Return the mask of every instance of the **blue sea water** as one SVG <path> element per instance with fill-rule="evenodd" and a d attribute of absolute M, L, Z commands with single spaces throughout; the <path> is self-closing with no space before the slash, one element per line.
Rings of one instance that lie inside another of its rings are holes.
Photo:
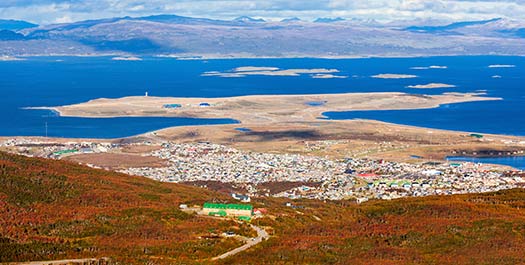
<path fill-rule="evenodd" d="M 241 128 L 236 128 L 234 129 L 240 132 L 244 132 L 247 133 L 252 131 L 252 130 L 248 128 L 240 127 Z"/>
<path fill-rule="evenodd" d="M 516 168 L 516 169 L 525 170 L 525 157 L 521 156 L 513 157 L 507 157 L 485 158 L 481 158 L 467 157 L 456 156 L 452 157 L 447 157 L 447 161 L 468 162 L 478 163 L 493 164 L 505 165 L 510 166 Z"/>
<path fill-rule="evenodd" d="M 44 57 L 28 58 L 24 61 L 0 62 L 0 111 L 0 136 L 45 136 L 45 123 L 48 123 L 48 135 L 58 137 L 107 138 L 123 137 L 171 126 L 230 123 L 236 122 L 227 118 L 218 120 L 167 118 L 132 118 L 96 119 L 58 117 L 49 112 L 23 109 L 34 106 L 54 106 L 78 103 L 97 98 L 113 98 L 143 94 L 147 91 L 153 96 L 208 97 L 273 94 L 307 94 L 363 92 L 405 92 L 419 94 L 440 94 L 446 92 L 467 92 L 486 91 L 488 96 L 503 97 L 502 101 L 455 104 L 427 110 L 350 112 L 325 113 L 331 119 L 366 118 L 411 125 L 487 133 L 498 133 L 516 135 L 525 135 L 523 127 L 525 120 L 525 100 L 524 75 L 525 57 L 475 56 L 470 57 L 387 58 L 329 60 L 325 59 L 246 59 L 224 60 L 178 60 L 167 58 L 146 58 L 142 61 L 112 61 L 110 57 Z M 299 68 L 327 68 L 340 70 L 339 75 L 350 76 L 346 79 L 314 79 L 307 75 L 296 77 L 262 76 L 250 76 L 239 78 L 229 78 L 201 76 L 205 71 L 225 71 L 242 66 L 272 66 L 284 69 Z M 428 83 L 447 83 L 458 87 L 445 89 L 411 89 L 406 86 Z M 419 75 L 414 79 L 375 79 L 370 76 L 383 73 L 408 74 Z M 409 68 L 433 65 L 447 66 L 447 69 L 414 70 Z M 488 68 L 495 64 L 507 64 L 517 66 L 513 68 Z M 503 78 L 491 78 L 496 74 Z"/>
<path fill-rule="evenodd" d="M 307 107 L 308 106 L 315 107 L 317 107 L 323 106 L 327 103 L 323 101 L 312 101 L 310 102 L 306 102 Z"/>

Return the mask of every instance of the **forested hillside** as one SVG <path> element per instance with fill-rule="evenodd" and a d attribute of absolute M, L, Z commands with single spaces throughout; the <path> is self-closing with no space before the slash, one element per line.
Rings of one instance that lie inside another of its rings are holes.
<path fill-rule="evenodd" d="M 92 169 L 66 162 L 30 158 L 0 153 L 0 262 L 17 261 L 108 257 L 112 262 L 140 264 L 209 263 L 208 259 L 242 244 L 232 239 L 205 237 L 231 230 L 249 236 L 251 232 L 247 227 L 231 221 L 205 218 L 181 212 L 178 208 L 179 203 L 200 204 L 206 201 L 229 201 L 228 195 L 182 185 L 156 182 L 152 180 Z M 257 207 L 265 207 L 268 211 L 266 217 L 252 221 L 272 234 L 270 239 L 248 250 L 221 262 L 225 264 L 407 264 L 525 264 L 523 249 L 525 245 L 525 190 L 518 189 L 493 193 L 438 197 L 414 198 L 390 201 L 373 201 L 360 205 L 349 202 L 328 202 L 305 200 L 291 202 L 293 207 L 285 206 L 286 200 L 276 199 L 257 199 L 253 204 Z"/>
<path fill-rule="evenodd" d="M 179 210 L 179 203 L 200 204 L 206 201 L 221 200 L 229 197 L 201 189 L 179 185 L 156 182 L 148 179 L 96 170 L 66 162 L 29 158 L 0 153 L 0 262 L 15 261 L 110 257 L 115 262 L 134 263 L 149 261 L 165 263 L 176 261 L 185 262 L 212 257 L 242 244 L 234 240 L 214 239 L 199 239 L 199 237 L 239 228 L 237 223 L 193 216 Z"/>
<path fill-rule="evenodd" d="M 420 198 L 412 198 L 389 201 L 373 201 L 359 205 L 346 202 L 327 203 L 312 201 L 296 202 L 296 214 L 281 216 L 272 221 L 268 218 L 257 220 L 256 223 L 273 227 L 275 236 L 257 247 L 232 258 L 224 263 L 243 263 L 258 264 L 263 261 L 268 264 L 288 263 L 311 264 L 525 264 L 525 256 L 523 252 L 525 245 L 525 190 L 517 189 L 493 193 L 452 196 L 439 196 Z"/>

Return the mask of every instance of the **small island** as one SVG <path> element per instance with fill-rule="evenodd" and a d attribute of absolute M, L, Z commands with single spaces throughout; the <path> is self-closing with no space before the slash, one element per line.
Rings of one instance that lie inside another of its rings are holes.
<path fill-rule="evenodd" d="M 420 89 L 429 89 L 446 88 L 454 88 L 457 86 L 448 84 L 440 83 L 428 83 L 430 84 L 420 85 L 413 85 L 407 86 L 407 88 Z"/>
<path fill-rule="evenodd" d="M 417 75 L 401 74 L 379 74 L 377 75 L 373 75 L 372 78 L 383 79 L 408 79 L 415 78 L 419 77 Z"/>

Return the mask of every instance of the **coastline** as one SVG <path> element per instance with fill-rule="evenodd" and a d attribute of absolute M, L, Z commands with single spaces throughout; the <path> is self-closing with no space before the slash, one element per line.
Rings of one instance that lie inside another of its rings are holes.
<path fill-rule="evenodd" d="M 242 149 L 257 151 L 274 151 L 288 153 L 288 148 L 304 141 L 331 139 L 338 141 L 349 139 L 373 143 L 396 140 L 411 145 L 409 149 L 368 155 L 399 161 L 410 160 L 410 155 L 420 155 L 426 159 L 444 161 L 446 156 L 453 154 L 457 148 L 475 153 L 478 147 L 489 150 L 512 151 L 516 147 L 520 148 L 525 142 L 523 137 L 507 135 L 485 134 L 486 140 L 480 141 L 467 136 L 472 132 L 423 127 L 372 120 L 359 119 L 351 120 L 339 120 L 323 119 L 323 113 L 339 109 L 346 110 L 389 110 L 432 109 L 441 105 L 476 101 L 501 100 L 501 98 L 486 97 L 481 94 L 446 93 L 432 96 L 416 95 L 397 92 L 371 93 L 322 94 L 304 95 L 257 95 L 221 98 L 195 98 L 147 97 L 141 96 L 118 98 L 102 98 L 67 106 L 43 107 L 31 107 L 26 109 L 42 109 L 56 111 L 63 117 L 107 118 L 122 117 L 158 117 L 227 118 L 238 120 L 239 124 L 194 125 L 169 127 L 120 138 L 94 139 L 98 142 L 106 141 L 117 142 L 125 139 L 158 142 L 166 141 L 187 142 L 209 142 L 232 145 Z M 162 115 L 158 113 L 164 104 L 176 103 L 182 105 L 181 109 L 166 110 Z M 312 106 L 305 104 L 312 101 L 325 102 L 322 106 Z M 209 102 L 210 107 L 197 107 L 200 102 Z M 246 132 L 241 132 L 235 129 L 239 126 L 250 129 Z M 468 141 L 472 147 L 466 146 L 458 147 L 457 143 L 463 143 Z M 66 137 L 58 141 L 67 141 Z"/>
<path fill-rule="evenodd" d="M 363 148 L 367 149 L 374 146 L 379 142 L 387 143 L 391 142 L 401 148 L 370 153 L 366 153 L 366 157 L 396 161 L 417 161 L 410 157 L 416 155 L 421 157 L 420 161 L 446 161 L 446 156 L 463 156 L 479 158 L 488 157 L 494 158 L 509 157 L 521 157 L 525 148 L 525 137 L 517 136 L 493 134 L 484 134 L 484 139 L 479 140 L 468 136 L 475 132 L 438 129 L 391 123 L 382 121 L 361 119 L 351 120 L 328 120 L 314 123 L 268 124 L 242 124 L 243 128 L 250 128 L 248 132 L 237 131 L 239 124 L 193 125 L 169 127 L 124 137 L 112 138 L 20 136 L 0 136 L 0 140 L 4 141 L 18 139 L 47 143 L 90 142 L 96 143 L 149 142 L 159 144 L 164 141 L 173 141 L 183 143 L 206 142 L 228 145 L 245 150 L 258 152 L 297 153 L 296 144 L 301 146 L 306 142 L 327 141 L 344 142 L 349 141 L 362 144 L 352 144 L 348 147 L 338 146 L 346 152 L 342 153 L 336 149 L 325 153 L 318 153 L 334 158 L 345 158 L 347 150 L 355 156 L 361 157 L 359 150 Z M 498 155 L 487 155 L 480 152 L 492 152 Z M 276 138 L 265 136 L 282 135 Z M 309 137 L 307 132 L 311 132 Z"/>
<path fill-rule="evenodd" d="M 487 141 L 468 140 L 469 131 L 459 131 L 392 123 L 375 120 L 356 119 L 352 120 L 339 120 L 323 119 L 323 113 L 339 108 L 357 110 L 361 109 L 376 110 L 380 107 L 384 109 L 430 109 L 444 104 L 491 100 L 501 100 L 501 98 L 484 97 L 483 94 L 471 94 L 449 93 L 433 96 L 414 95 L 398 92 L 358 93 L 336 94 L 246 96 L 223 98 L 180 98 L 146 97 L 102 98 L 67 106 L 41 107 L 29 107 L 25 109 L 35 109 L 56 111 L 63 117 L 109 118 L 120 117 L 153 117 L 159 113 L 147 112 L 152 108 L 158 111 L 163 104 L 182 103 L 183 109 L 170 110 L 161 117 L 220 118 L 228 118 L 238 120 L 238 124 L 222 124 L 171 126 L 118 138 L 92 139 L 96 142 L 143 141 L 160 142 L 165 141 L 188 142 L 210 142 L 237 146 L 242 149 L 257 151 L 274 151 L 288 153 L 287 146 L 294 146 L 303 141 L 312 141 L 330 139 L 338 141 L 348 139 L 364 139 L 357 141 L 371 144 L 393 140 L 408 143 L 411 151 L 402 150 L 380 154 L 368 154 L 374 157 L 405 161 L 413 154 L 419 155 L 427 159 L 444 161 L 445 157 L 458 148 L 456 143 L 467 141 L 474 147 L 461 147 L 470 152 L 475 152 L 479 148 L 506 152 L 525 142 L 523 137 L 507 135 L 485 134 Z M 16 137 L 30 139 L 53 140 L 62 142 L 84 140 L 88 138 L 68 138 Z M 305 104 L 312 101 L 327 102 L 322 106 L 310 106 Z M 204 101 L 211 103 L 210 107 L 201 108 L 196 105 Z M 104 110 L 112 111 L 116 109 L 122 112 L 106 116 Z M 248 132 L 240 132 L 235 129 L 240 126 L 251 130 Z M 372 103 L 366 109 L 362 102 Z M 349 150 L 363 148 L 352 146 Z"/>
<path fill-rule="evenodd" d="M 0 137 L 1 141 L 28 141 L 43 145 L 54 144 L 83 143 L 88 142 L 106 144 L 136 144 L 148 146 L 158 146 L 164 142 L 187 143 L 210 143 L 224 145 L 246 151 L 283 154 L 298 154 L 336 159 L 345 159 L 349 157 L 361 158 L 378 159 L 396 162 L 404 162 L 420 164 L 427 162 L 446 162 L 446 156 L 470 154 L 480 154 L 480 150 L 509 155 L 495 157 L 517 157 L 522 156 L 525 149 L 525 137 L 493 134 L 484 134 L 483 140 L 468 136 L 473 132 L 429 128 L 397 124 L 374 120 L 357 120 L 320 120 L 313 122 L 269 123 L 262 124 L 258 123 L 175 126 L 117 138 L 84 138 L 70 137 L 66 138 L 48 137 Z M 318 150 L 304 147 L 310 145 L 317 146 L 328 145 Z M 237 131 L 240 126 L 250 131 Z M 421 157 L 415 160 L 413 156 Z"/>

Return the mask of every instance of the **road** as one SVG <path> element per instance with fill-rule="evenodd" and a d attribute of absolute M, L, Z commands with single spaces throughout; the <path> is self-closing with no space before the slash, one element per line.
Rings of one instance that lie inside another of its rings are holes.
<path fill-rule="evenodd" d="M 257 233 L 257 237 L 249 239 L 246 243 L 246 244 L 242 246 L 225 253 L 211 259 L 213 260 L 217 260 L 226 258 L 230 256 L 235 255 L 241 252 L 246 250 L 251 247 L 256 245 L 269 238 L 269 234 L 263 229 L 254 225 L 251 225 L 252 229 L 254 229 Z"/>

